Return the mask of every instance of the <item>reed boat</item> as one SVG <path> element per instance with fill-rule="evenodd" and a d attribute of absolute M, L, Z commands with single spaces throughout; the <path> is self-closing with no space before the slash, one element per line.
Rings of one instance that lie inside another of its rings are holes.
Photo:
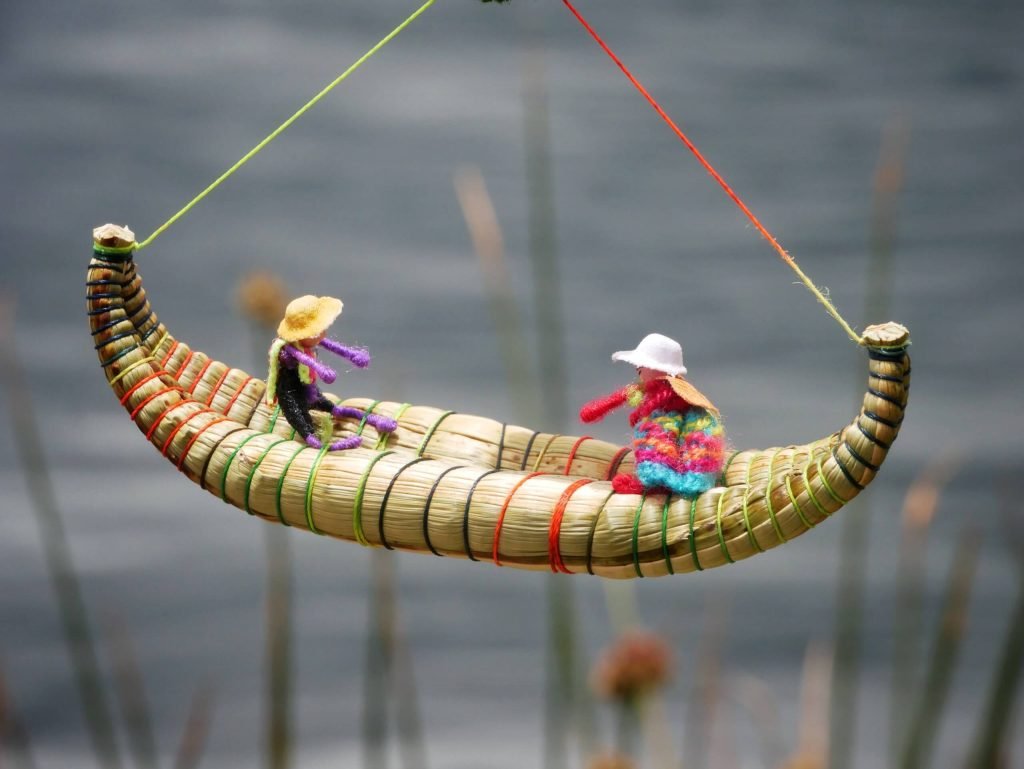
<path fill-rule="evenodd" d="M 94 231 L 94 248 L 87 275 L 87 314 L 100 365 L 116 397 L 149 442 L 195 484 L 255 517 L 370 546 L 427 553 L 523 569 L 592 574 L 613 578 L 653 577 L 707 569 L 738 561 L 783 544 L 822 523 L 873 481 L 901 427 L 911 379 L 907 329 L 893 322 L 869 327 L 863 334 L 869 380 L 860 413 L 844 428 L 808 444 L 736 451 L 731 456 L 717 486 L 692 500 L 663 494 L 642 496 L 613 494 L 609 478 L 633 466 L 630 448 L 583 436 L 558 435 L 433 407 L 360 398 L 345 399 L 344 404 L 392 417 L 399 423 L 396 432 L 382 436 L 363 420 L 339 421 L 335 437 L 362 434 L 362 448 L 337 452 L 311 449 L 298 439 L 277 408 L 266 405 L 265 381 L 195 350 L 173 336 L 152 309 L 134 260 L 134 237 L 128 229 L 109 224 Z"/>

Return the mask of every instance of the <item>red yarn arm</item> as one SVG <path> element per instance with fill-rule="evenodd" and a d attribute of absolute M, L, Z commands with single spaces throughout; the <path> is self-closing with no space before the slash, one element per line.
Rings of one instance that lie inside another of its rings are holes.
<path fill-rule="evenodd" d="M 624 388 L 609 395 L 595 399 L 585 404 L 580 411 L 580 417 L 583 422 L 588 423 L 598 421 L 610 412 L 624 405 L 627 399 L 627 392 L 628 388 Z"/>

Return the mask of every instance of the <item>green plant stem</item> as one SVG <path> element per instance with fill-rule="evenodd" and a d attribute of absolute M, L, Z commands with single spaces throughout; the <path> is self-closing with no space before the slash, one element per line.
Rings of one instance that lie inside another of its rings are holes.
<path fill-rule="evenodd" d="M 639 761 L 639 757 L 637 753 L 640 721 L 640 711 L 639 702 L 636 697 L 627 697 L 617 702 L 617 715 L 616 748 L 619 753 Z"/>
<path fill-rule="evenodd" d="M 265 713 L 266 721 L 266 751 L 265 760 L 267 769 L 288 769 L 292 763 L 292 697 L 294 676 L 291 656 L 292 640 L 294 634 L 292 558 L 288 531 L 279 526 L 269 524 L 265 529 L 265 554 L 267 569 L 265 631 L 267 668 Z M 256 321 L 250 321 L 249 327 L 254 365 L 258 367 L 267 365 L 267 344 L 274 336 L 274 329 Z"/>
<path fill-rule="evenodd" d="M 62 630 L 74 673 L 77 690 L 95 759 L 105 769 L 118 769 L 122 765 L 116 741 L 112 717 L 106 699 L 87 612 L 71 554 L 40 436 L 29 385 L 22 368 L 13 337 L 13 308 L 5 303 L 0 308 L 0 375 L 8 392 L 11 430 L 39 528 L 46 566 L 57 602 Z"/>
<path fill-rule="evenodd" d="M 293 681 L 291 647 L 293 628 L 292 558 L 288 532 L 280 526 L 268 525 L 265 532 L 265 545 L 267 568 L 266 634 L 268 671 L 266 684 L 267 754 L 266 758 L 268 769 L 286 769 L 291 765 L 292 747 L 291 709 Z"/>
<path fill-rule="evenodd" d="M 136 769 L 155 769 L 158 765 L 156 741 L 142 674 L 130 635 L 122 619 L 116 615 L 107 620 L 109 642 L 114 658 L 113 665 L 115 689 L 129 749 Z"/>
<path fill-rule="evenodd" d="M 986 769 L 1009 765 L 1006 757 L 1008 728 L 1020 690 L 1021 679 L 1024 672 L 1024 563 L 1022 563 L 1017 598 L 998 663 L 995 667 L 987 703 L 979 718 L 967 769 Z"/>
<path fill-rule="evenodd" d="M 978 536 L 972 532 L 961 537 L 963 545 L 952 566 L 944 598 L 940 621 L 924 681 L 922 696 L 911 723 L 907 743 L 900 764 L 903 769 L 923 769 L 930 766 L 935 737 L 944 707 L 966 624 L 969 599 L 973 581 L 979 546 Z"/>
<path fill-rule="evenodd" d="M 550 132 L 543 48 L 535 44 L 527 47 L 524 63 L 524 100 L 526 177 L 529 207 L 529 250 L 533 279 L 533 302 L 543 408 L 542 417 L 549 430 L 560 429 L 565 425 L 568 412 L 567 377 L 560 274 L 557 251 L 555 198 L 552 172 Z"/>
<path fill-rule="evenodd" d="M 868 535 L 872 514 L 870 499 L 859 500 L 858 509 L 843 516 L 842 523 L 837 604 L 834 676 L 831 698 L 831 713 L 829 747 L 829 769 L 846 769 L 853 763 L 857 718 L 857 700 L 862 650 L 865 580 L 868 546 Z"/>
<path fill-rule="evenodd" d="M 0 767 L 4 766 L 2 759 L 7 756 L 13 759 L 13 766 L 17 769 L 36 769 L 36 764 L 32 755 L 29 734 L 15 709 L 7 687 L 2 668 L 0 668 Z"/>
<path fill-rule="evenodd" d="M 178 750 L 173 765 L 174 769 L 195 769 L 201 761 L 211 727 L 214 699 L 214 690 L 211 684 L 203 683 L 198 687 L 192 698 Z"/>
<path fill-rule="evenodd" d="M 387 727 L 388 701 L 393 676 L 394 648 L 393 633 L 394 609 L 394 594 L 393 563 L 388 552 L 374 549 L 371 553 L 371 589 L 369 597 L 370 620 L 367 637 L 366 664 L 364 678 L 363 740 L 364 768 L 369 769 L 382 769 L 387 766 Z"/>

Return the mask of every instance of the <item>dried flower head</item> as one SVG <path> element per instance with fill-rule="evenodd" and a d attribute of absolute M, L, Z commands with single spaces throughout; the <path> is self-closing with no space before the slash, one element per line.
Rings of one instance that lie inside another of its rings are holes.
<path fill-rule="evenodd" d="M 244 276 L 239 284 L 237 293 L 240 310 L 245 317 L 263 326 L 272 328 L 276 326 L 284 314 L 288 299 L 286 287 L 283 280 L 274 273 L 267 271 L 255 271 Z"/>
<path fill-rule="evenodd" d="M 800 752 L 784 760 L 779 769 L 825 769 L 827 763 L 821 758 L 805 752 Z"/>
<path fill-rule="evenodd" d="M 637 765 L 632 759 L 620 753 L 614 752 L 609 752 L 593 756 L 586 765 L 587 769 L 636 769 Z"/>
<path fill-rule="evenodd" d="M 668 643 L 657 633 L 637 630 L 625 633 L 605 651 L 595 664 L 591 676 L 592 686 L 599 695 L 612 699 L 627 700 L 654 690 L 669 682 L 672 674 L 672 654 Z"/>

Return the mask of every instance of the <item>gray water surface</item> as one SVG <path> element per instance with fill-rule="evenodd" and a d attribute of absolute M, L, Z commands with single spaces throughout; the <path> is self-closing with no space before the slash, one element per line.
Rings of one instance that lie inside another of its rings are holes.
<path fill-rule="evenodd" d="M 784 445 L 825 435 L 851 418 L 864 381 L 864 359 L 558 2 L 518 1 L 502 7 L 439 1 L 398 39 L 137 259 L 156 309 L 178 337 L 214 356 L 262 372 L 232 295 L 239 277 L 257 267 L 282 272 L 295 293 L 334 293 L 346 301 L 337 336 L 370 347 L 375 365 L 341 377 L 338 389 L 514 419 L 491 315 L 451 180 L 458 166 L 480 166 L 504 230 L 510 281 L 525 307 L 531 297 L 523 101 L 525 52 L 542 49 L 549 104 L 569 393 L 573 405 L 619 386 L 628 374 L 607 359 L 653 330 L 681 339 L 692 378 L 720 405 L 736 446 Z M 853 324 L 863 326 L 873 178 L 886 125 L 909 125 L 888 314 L 913 332 L 914 384 L 905 430 L 869 498 L 843 513 L 871 520 L 858 766 L 884 765 L 890 641 L 901 495 L 927 462 L 952 451 L 963 465 L 941 503 L 929 542 L 929 619 L 966 523 L 985 535 L 965 647 L 942 728 L 935 766 L 961 766 L 1016 592 L 1016 565 L 1001 536 L 1005 498 L 1020 481 L 1024 212 L 1024 14 L 1014 2 L 595 2 L 580 8 Z M 0 6 L 0 125 L 4 293 L 17 299 L 16 343 L 31 380 L 74 555 L 95 620 L 116 612 L 130 628 L 145 672 L 161 753 L 170 761 L 193 690 L 212 680 L 218 701 L 205 767 L 255 767 L 262 751 L 264 527 L 190 485 L 151 450 L 118 407 L 98 370 L 83 315 L 83 279 L 93 227 L 111 220 L 148 234 L 415 8 L 404 0 L 148 3 L 119 0 L 7 1 Z M 490 566 L 397 554 L 403 624 L 412 647 L 432 766 L 521 767 L 541 764 L 545 578 Z M 734 567 L 635 585 L 644 621 L 670 634 L 680 666 L 667 709 L 678 734 L 704 615 L 719 605 L 728 618 L 720 655 L 734 698 L 741 675 L 762 678 L 775 690 L 786 739 L 795 740 L 800 669 L 808 641 L 832 639 L 841 523 L 835 521 L 774 552 Z M 298 767 L 352 766 L 358 762 L 369 554 L 358 547 L 295 531 Z M 0 664 L 43 766 L 90 766 L 88 747 L 15 446 L 0 439 Z M 593 653 L 610 639 L 601 581 L 576 578 L 583 643 Z M 742 727 L 735 748 L 744 766 L 759 766 L 752 732 Z M 625 419 L 610 419 L 595 435 L 624 441 Z"/>

